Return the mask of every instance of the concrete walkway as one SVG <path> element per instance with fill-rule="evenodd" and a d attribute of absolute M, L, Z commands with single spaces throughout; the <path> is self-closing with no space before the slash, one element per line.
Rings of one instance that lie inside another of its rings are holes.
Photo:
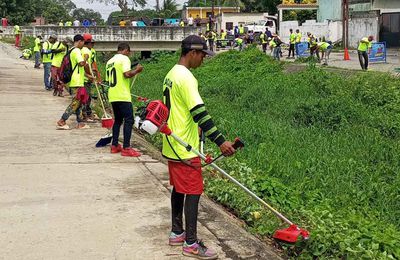
<path fill-rule="evenodd" d="M 51 93 L 45 91 L 43 85 L 43 70 L 34 70 L 32 62 L 18 59 L 20 52 L 9 45 L 0 43 L 0 222 L 0 259 L 97 259 L 183 259 L 180 247 L 170 247 L 167 243 L 167 238 L 170 228 L 170 207 L 167 172 L 167 168 L 164 164 L 148 155 L 152 147 L 144 141 L 136 136 L 133 143 L 145 153 L 140 159 L 123 157 L 109 154 L 109 147 L 98 149 L 93 146 L 106 131 L 98 125 L 92 125 L 92 129 L 63 131 L 55 131 L 55 124 L 68 104 L 69 98 L 53 97 Z M 280 259 L 265 243 L 248 234 L 240 225 L 243 224 L 203 196 L 200 211 L 199 237 L 218 250 L 221 259 Z"/>

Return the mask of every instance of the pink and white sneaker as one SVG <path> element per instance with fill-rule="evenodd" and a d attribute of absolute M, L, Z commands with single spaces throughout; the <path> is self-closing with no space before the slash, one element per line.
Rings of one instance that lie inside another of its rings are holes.
<path fill-rule="evenodd" d="M 189 245 L 185 242 L 183 245 L 183 255 L 195 258 L 204 260 L 208 260 L 217 259 L 218 255 L 216 251 L 210 248 L 207 248 L 201 240 Z"/>
<path fill-rule="evenodd" d="M 183 245 L 183 244 L 185 240 L 186 236 L 185 232 L 182 232 L 182 233 L 178 235 L 173 232 L 171 232 L 169 238 L 169 245 L 174 246 L 178 246 Z"/>

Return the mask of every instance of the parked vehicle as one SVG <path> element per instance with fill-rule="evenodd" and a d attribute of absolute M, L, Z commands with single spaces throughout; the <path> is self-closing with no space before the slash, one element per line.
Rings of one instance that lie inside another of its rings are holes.
<path fill-rule="evenodd" d="M 271 33 L 277 33 L 277 21 L 275 17 L 273 18 L 269 18 L 266 20 L 261 20 L 257 22 L 254 22 L 245 24 L 245 31 L 252 31 L 256 34 L 260 34 L 262 32 L 266 32 L 264 31 L 268 28 Z"/>

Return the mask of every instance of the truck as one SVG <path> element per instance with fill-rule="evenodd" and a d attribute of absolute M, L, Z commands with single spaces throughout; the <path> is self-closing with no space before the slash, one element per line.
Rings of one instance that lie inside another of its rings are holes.
<path fill-rule="evenodd" d="M 252 31 L 256 34 L 260 34 L 262 32 L 267 28 L 273 33 L 277 33 L 277 21 L 278 17 L 274 15 L 270 15 L 267 13 L 223 13 L 217 17 L 217 29 L 218 33 L 221 30 L 228 31 L 232 30 L 237 26 L 243 25 L 245 27 L 245 31 Z"/>
<path fill-rule="evenodd" d="M 256 34 L 261 34 L 261 33 L 266 31 L 267 27 L 272 34 L 277 33 L 277 21 L 276 17 L 271 16 L 271 18 L 267 18 L 266 20 L 261 20 L 257 22 L 253 22 L 247 23 L 244 25 L 245 29 L 245 31 L 252 31 Z"/>

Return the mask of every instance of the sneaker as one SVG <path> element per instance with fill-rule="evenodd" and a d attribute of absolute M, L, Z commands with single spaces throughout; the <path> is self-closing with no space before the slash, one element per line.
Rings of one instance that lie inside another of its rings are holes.
<path fill-rule="evenodd" d="M 140 157 L 141 155 L 141 153 L 137 151 L 130 147 L 126 148 L 123 148 L 121 151 L 121 155 L 123 156 L 136 157 Z"/>
<path fill-rule="evenodd" d="M 119 143 L 117 146 L 111 145 L 111 153 L 118 153 L 122 151 L 122 147 Z"/>
<path fill-rule="evenodd" d="M 78 129 L 88 129 L 91 127 L 83 123 L 77 123 L 79 124 L 75 127 Z"/>
<path fill-rule="evenodd" d="M 69 130 L 69 127 L 63 119 L 60 119 L 57 123 L 57 129 L 60 130 Z"/>
<path fill-rule="evenodd" d="M 57 125 L 57 128 L 55 129 L 60 130 L 68 130 L 71 128 L 66 124 L 61 126 Z"/>
<path fill-rule="evenodd" d="M 184 242 L 186 237 L 186 233 L 184 232 L 183 232 L 179 235 L 178 235 L 173 232 L 171 232 L 169 238 L 169 245 L 174 246 L 183 245 Z"/>
<path fill-rule="evenodd" d="M 200 259 L 210 260 L 211 259 L 217 259 L 218 255 L 216 251 L 210 248 L 207 248 L 202 241 L 197 241 L 199 242 L 196 242 L 191 245 L 189 245 L 185 242 L 183 245 L 183 255 Z"/>

